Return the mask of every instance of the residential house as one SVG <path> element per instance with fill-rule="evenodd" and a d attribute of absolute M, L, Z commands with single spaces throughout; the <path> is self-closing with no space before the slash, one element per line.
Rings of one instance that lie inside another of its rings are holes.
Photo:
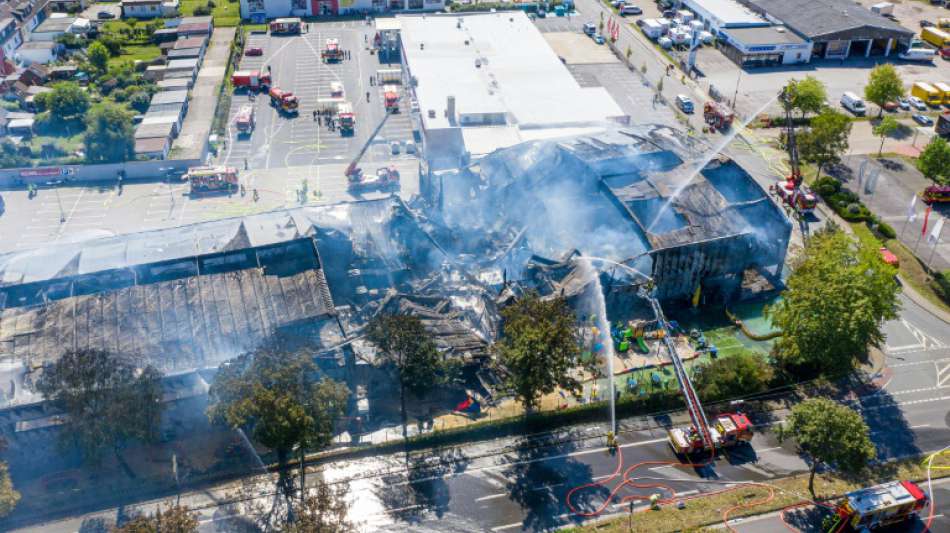
<path fill-rule="evenodd" d="M 48 82 L 50 77 L 49 72 L 49 68 L 39 63 L 35 63 L 30 65 L 20 73 L 19 81 L 21 81 L 28 85 L 44 85 Z"/>
<path fill-rule="evenodd" d="M 36 85 L 27 87 L 25 91 L 19 94 L 21 107 L 31 112 L 36 112 L 35 99 L 39 94 L 51 92 L 51 88 L 43 86 L 34 86 Z"/>
<path fill-rule="evenodd" d="M 17 50 L 16 55 L 17 60 L 26 66 L 35 63 L 47 64 L 56 60 L 61 50 L 62 46 L 56 43 L 49 41 L 29 41 L 20 46 Z"/>
<path fill-rule="evenodd" d="M 15 120 L 30 119 L 35 119 L 35 114 L 26 112 L 9 111 L 6 109 L 0 108 L 0 135 L 4 135 L 8 134 L 7 127 L 10 122 Z"/>
<path fill-rule="evenodd" d="M 177 28 L 179 38 L 204 35 L 210 36 L 213 31 L 213 17 L 209 16 L 201 17 L 184 17 L 180 19 Z"/>
<path fill-rule="evenodd" d="M 178 0 L 122 0 L 121 5 L 123 18 L 149 19 L 156 18 L 174 17 L 178 15 L 180 5 Z"/>
<path fill-rule="evenodd" d="M 170 150 L 172 142 L 170 138 L 166 137 L 155 137 L 149 138 L 135 139 L 135 146 L 134 150 L 136 159 L 157 159 L 162 160 L 166 159 Z"/>
<path fill-rule="evenodd" d="M 0 18 L 0 64 L 5 64 L 7 59 L 13 59 L 17 48 L 23 43 L 23 38 L 17 21 L 12 17 Z M 4 74 L 9 74 L 9 72 L 4 72 Z"/>
<path fill-rule="evenodd" d="M 61 13 L 55 13 L 38 25 L 29 35 L 29 41 L 44 41 L 53 42 L 59 37 L 67 33 L 71 33 L 77 35 L 85 35 L 91 28 L 91 22 L 87 19 L 67 16 Z"/>
<path fill-rule="evenodd" d="M 90 0 L 50 0 L 49 5 L 54 12 L 73 13 L 78 13 L 86 9 L 91 4 Z"/>
<path fill-rule="evenodd" d="M 49 68 L 49 79 L 58 81 L 71 80 L 79 73 L 78 67 L 73 65 L 62 65 Z"/>
<path fill-rule="evenodd" d="M 18 3 L 12 10 L 12 14 L 19 24 L 25 41 L 28 34 L 38 27 L 47 18 L 49 11 L 48 4 L 49 0 L 25 0 Z"/>

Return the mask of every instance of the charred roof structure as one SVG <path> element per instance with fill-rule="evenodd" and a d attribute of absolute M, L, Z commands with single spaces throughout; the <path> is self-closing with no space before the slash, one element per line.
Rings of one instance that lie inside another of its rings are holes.
<path fill-rule="evenodd" d="M 480 280 L 524 281 L 543 286 L 552 282 L 537 280 L 538 258 L 562 258 L 574 251 L 592 260 L 611 262 L 634 274 L 631 281 L 638 283 L 652 277 L 661 300 L 688 299 L 700 289 L 709 302 L 739 298 L 749 270 L 777 279 L 781 272 L 792 227 L 786 216 L 747 172 L 727 158 L 709 159 L 700 156 L 711 149 L 666 126 L 625 127 L 604 135 L 525 143 L 496 152 L 459 171 L 431 173 L 421 186 L 428 205 L 426 212 L 433 225 L 432 234 L 446 251 L 468 261 Z M 559 290 L 571 289 L 570 270 L 552 269 L 549 273 L 565 277 L 555 284 Z M 533 261 L 534 269 L 525 268 Z"/>

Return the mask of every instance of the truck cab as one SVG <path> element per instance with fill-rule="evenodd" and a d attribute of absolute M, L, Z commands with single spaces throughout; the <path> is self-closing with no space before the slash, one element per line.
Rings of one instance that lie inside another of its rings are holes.
<path fill-rule="evenodd" d="M 595 24 L 591 23 L 585 23 L 583 27 L 583 33 L 588 36 L 593 36 L 597 31 Z"/>

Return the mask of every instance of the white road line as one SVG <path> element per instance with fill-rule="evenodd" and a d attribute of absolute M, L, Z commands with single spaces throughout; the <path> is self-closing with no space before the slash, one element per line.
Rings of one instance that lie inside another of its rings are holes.
<path fill-rule="evenodd" d="M 473 501 L 478 502 L 487 501 L 489 500 L 501 498 L 509 496 L 509 493 L 498 493 L 477 498 Z"/>
<path fill-rule="evenodd" d="M 950 380 L 950 363 L 945 364 L 942 368 L 937 362 L 934 362 L 935 367 L 936 371 L 937 386 L 940 387 L 950 386 L 950 385 L 946 385 Z"/>

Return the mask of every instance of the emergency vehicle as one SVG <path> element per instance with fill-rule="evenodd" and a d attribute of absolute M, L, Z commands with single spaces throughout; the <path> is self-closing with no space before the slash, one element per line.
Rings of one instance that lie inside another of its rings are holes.
<path fill-rule="evenodd" d="M 271 105 L 286 113 L 291 114 L 297 113 L 299 101 L 296 95 L 289 91 L 285 91 L 275 87 L 274 87 L 269 90 L 269 94 Z"/>
<path fill-rule="evenodd" d="M 344 87 L 342 83 L 338 81 L 334 81 L 330 83 L 330 98 L 344 98 Z"/>
<path fill-rule="evenodd" d="M 255 113 L 254 108 L 250 105 L 244 105 L 239 111 L 235 119 L 235 125 L 240 134 L 249 135 L 251 134 L 255 126 Z"/>
<path fill-rule="evenodd" d="M 393 85 L 386 85 L 383 87 L 384 101 L 386 112 L 397 113 L 399 110 L 399 97 L 398 88 Z"/>
<path fill-rule="evenodd" d="M 932 185 L 925 188 L 921 196 L 924 202 L 928 204 L 950 202 L 950 186 L 944 185 Z"/>
<path fill-rule="evenodd" d="M 718 130 L 730 129 L 734 119 L 734 114 L 732 110 L 724 104 L 714 101 L 707 101 L 704 105 L 704 119 L 707 124 Z"/>
<path fill-rule="evenodd" d="M 835 510 L 835 520 L 827 532 L 834 533 L 842 531 L 868 531 L 913 519 L 928 503 L 928 496 L 918 485 L 910 481 L 894 481 L 858 490 L 847 494 Z"/>
<path fill-rule="evenodd" d="M 301 26 L 302 22 L 300 18 L 292 17 L 294 18 L 279 18 L 274 20 L 269 24 L 269 28 L 272 34 L 301 34 Z"/>
<path fill-rule="evenodd" d="M 325 42 L 325 46 L 321 53 L 321 57 L 323 61 L 328 63 L 341 61 L 343 57 L 343 52 L 340 48 L 339 43 L 339 39 L 333 38 L 328 38 Z"/>
<path fill-rule="evenodd" d="M 232 192 L 238 188 L 238 173 L 236 169 L 232 167 L 216 166 L 206 166 L 202 167 L 192 167 L 182 176 L 182 180 L 188 182 L 189 186 L 189 195 L 196 195 L 220 193 L 228 193 Z"/>
<path fill-rule="evenodd" d="M 355 114 L 352 105 L 348 102 L 342 102 L 337 107 L 340 131 L 341 135 L 348 136 L 353 134 L 355 130 Z"/>
<path fill-rule="evenodd" d="M 700 433 L 694 426 L 671 428 L 668 432 L 668 436 L 671 447 L 677 455 L 686 456 L 702 451 L 715 451 L 722 448 L 728 448 L 750 442 L 753 436 L 753 428 L 746 415 L 739 413 L 730 413 L 718 416 L 709 428 L 709 433 L 714 445 L 715 450 L 709 450 Z"/>

